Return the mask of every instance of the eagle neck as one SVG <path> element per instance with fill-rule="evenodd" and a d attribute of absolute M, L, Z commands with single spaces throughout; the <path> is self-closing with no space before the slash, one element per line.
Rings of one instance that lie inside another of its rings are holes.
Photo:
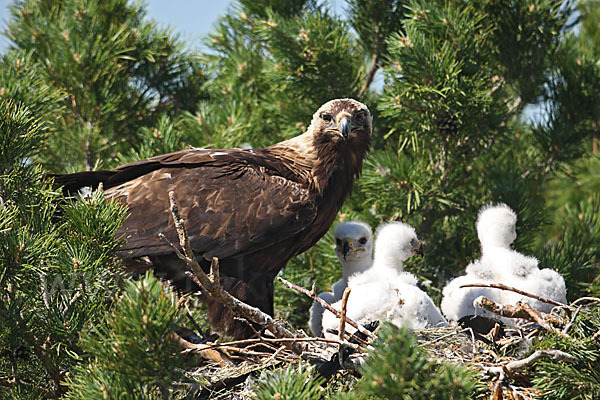
<path fill-rule="evenodd" d="M 362 164 L 368 148 L 354 148 L 351 144 L 340 141 L 323 140 L 323 137 L 317 137 L 313 139 L 313 145 L 317 153 L 317 160 L 312 168 L 313 184 L 314 190 L 319 194 L 328 198 L 339 197 L 342 203 L 351 190 L 354 180 L 360 176 L 362 168 Z"/>
<path fill-rule="evenodd" d="M 309 189 L 321 197 L 325 196 L 329 199 L 338 198 L 340 203 L 335 205 L 340 207 L 345 198 L 351 191 L 354 179 L 359 177 L 362 169 L 362 164 L 369 147 L 370 142 L 354 144 L 339 140 L 333 140 L 324 135 L 314 135 L 312 126 L 303 134 L 265 148 L 268 152 L 279 160 L 302 181 L 306 183 Z"/>

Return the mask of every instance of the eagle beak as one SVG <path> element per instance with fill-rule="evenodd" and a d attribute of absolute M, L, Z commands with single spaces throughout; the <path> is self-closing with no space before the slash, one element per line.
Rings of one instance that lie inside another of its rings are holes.
<path fill-rule="evenodd" d="M 345 139 L 350 135 L 351 131 L 351 123 L 348 118 L 349 117 L 343 117 L 340 121 L 338 125 L 338 131 L 341 136 Z"/>
<path fill-rule="evenodd" d="M 344 240 L 342 250 L 342 254 L 345 261 L 347 255 L 352 252 L 353 248 L 353 241 L 350 239 L 346 240 Z"/>

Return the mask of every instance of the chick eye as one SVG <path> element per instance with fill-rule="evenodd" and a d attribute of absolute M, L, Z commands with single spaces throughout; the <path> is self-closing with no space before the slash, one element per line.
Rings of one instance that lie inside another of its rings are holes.
<path fill-rule="evenodd" d="M 328 114 L 322 114 L 321 117 L 324 121 L 328 123 L 332 121 L 333 119 L 332 115 Z"/>
<path fill-rule="evenodd" d="M 339 245 L 337 246 L 341 245 L 341 240 L 340 239 L 336 239 L 336 245 Z"/>
<path fill-rule="evenodd" d="M 367 239 L 364 237 L 363 237 L 359 239 L 359 243 L 363 245 L 367 243 Z"/>

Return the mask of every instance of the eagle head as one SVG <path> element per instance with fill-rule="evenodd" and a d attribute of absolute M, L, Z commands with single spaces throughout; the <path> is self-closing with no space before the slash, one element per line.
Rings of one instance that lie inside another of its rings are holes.
<path fill-rule="evenodd" d="M 346 98 L 347 99 L 334 99 L 322 105 L 314 114 L 311 124 L 311 128 L 315 141 L 324 141 L 338 143 L 344 143 L 369 144 L 372 133 L 372 117 L 370 112 L 366 105 L 355 100 Z"/>
<path fill-rule="evenodd" d="M 308 131 L 311 143 L 310 147 L 316 151 L 316 162 L 313 171 L 315 175 L 320 176 L 322 181 L 318 186 L 322 186 L 336 170 L 346 174 L 347 190 L 351 189 L 352 180 L 360 175 L 362 168 L 362 163 L 370 147 L 372 132 L 372 116 L 367 106 L 355 100 L 346 98 L 332 100 L 322 105 L 315 113 Z"/>

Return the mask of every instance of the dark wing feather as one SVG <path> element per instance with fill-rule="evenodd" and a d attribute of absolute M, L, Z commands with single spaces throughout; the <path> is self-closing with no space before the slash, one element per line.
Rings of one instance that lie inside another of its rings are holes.
<path fill-rule="evenodd" d="M 177 238 L 169 211 L 168 192 L 172 190 L 178 203 L 180 215 L 186 220 L 192 248 L 208 260 L 214 257 L 224 258 L 252 253 L 290 238 L 310 226 L 316 216 L 316 208 L 310 192 L 300 183 L 283 174 L 290 173 L 276 160 L 254 152 L 237 150 L 194 150 L 175 153 L 120 167 L 111 179 L 119 179 L 119 173 L 134 176 L 136 169 L 148 170 L 148 165 L 160 164 L 159 168 L 107 190 L 107 194 L 119 198 L 129 209 L 130 214 L 119 232 L 128 240 L 119 254 L 126 258 L 167 254 L 173 251 L 157 234 L 164 233 L 170 241 L 177 243 Z"/>

